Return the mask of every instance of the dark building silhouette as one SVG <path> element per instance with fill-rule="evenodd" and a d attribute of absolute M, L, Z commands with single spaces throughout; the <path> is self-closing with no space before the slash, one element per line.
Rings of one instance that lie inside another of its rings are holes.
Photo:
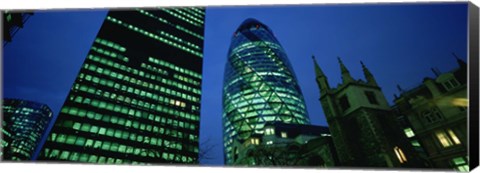
<path fill-rule="evenodd" d="M 246 140 L 238 141 L 234 144 L 235 151 L 234 156 L 234 165 L 263 166 L 274 166 L 327 167 L 333 167 L 338 165 L 339 163 L 334 146 L 327 127 L 299 124 L 288 124 L 280 122 L 267 122 L 264 127 L 264 134 L 255 134 Z"/>
<path fill-rule="evenodd" d="M 436 76 L 433 78 L 426 77 L 422 83 L 414 88 L 405 90 L 399 87 L 400 92 L 400 96 L 395 98 L 395 105 L 394 109 L 397 114 L 398 119 L 402 120 L 405 131 L 409 131 L 412 145 L 417 147 L 423 154 L 427 156 L 433 167 L 438 168 L 451 169 L 453 168 L 459 171 L 469 171 L 467 147 L 468 146 L 467 119 L 467 111 L 468 107 L 467 94 L 467 65 L 464 61 L 457 57 L 458 68 L 448 72 L 442 73 L 435 69 L 432 69 Z"/>
<path fill-rule="evenodd" d="M 38 146 L 52 117 L 52 111 L 47 105 L 35 102 L 17 99 L 3 99 L 2 109 L 3 113 L 1 131 L 2 140 L 0 145 L 1 147 L 0 156 L 3 161 L 8 161 L 31 160 L 35 150 Z"/>
<path fill-rule="evenodd" d="M 225 69 L 223 96 L 223 121 L 224 139 L 225 161 L 226 165 L 232 164 L 234 152 L 233 144 L 238 141 L 245 140 L 258 133 L 263 133 L 264 123 L 278 121 L 291 124 L 308 124 L 310 123 L 303 96 L 297 81 L 296 77 L 286 54 L 284 50 L 269 27 L 259 21 L 250 18 L 244 21 L 233 34 L 228 54 L 228 58 Z"/>
<path fill-rule="evenodd" d="M 3 12 L 3 44 L 5 45 L 10 42 L 11 42 L 15 34 L 22 28 L 23 28 L 24 24 L 34 13 L 32 12 L 15 12 L 5 11 L 7 12 Z"/>
<path fill-rule="evenodd" d="M 340 66 L 342 79 L 342 83 L 335 88 L 330 87 L 326 76 L 321 69 L 314 58 L 316 78 L 320 91 L 320 101 L 324 111 L 338 156 L 340 162 L 339 166 L 368 167 L 423 167 L 427 166 L 418 156 L 399 127 L 394 115 L 374 77 L 367 67 L 361 62 L 366 81 L 353 79 L 343 62 L 338 58 Z"/>
<path fill-rule="evenodd" d="M 205 11 L 201 8 L 160 8 L 147 10 L 139 9 L 128 11 L 110 11 L 96 37 L 42 150 L 38 160 L 118 164 L 184 163 L 198 164 L 198 146 L 203 53 L 203 40 Z"/>

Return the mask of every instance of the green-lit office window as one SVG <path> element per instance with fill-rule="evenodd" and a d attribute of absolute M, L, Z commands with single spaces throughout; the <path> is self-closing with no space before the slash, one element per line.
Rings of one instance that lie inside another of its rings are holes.
<path fill-rule="evenodd" d="M 137 155 L 139 155 L 141 151 L 140 148 L 135 148 L 134 150 L 134 154 Z"/>
<path fill-rule="evenodd" d="M 86 110 L 80 109 L 78 113 L 78 116 L 83 117 L 86 115 Z M 87 99 L 86 97 L 85 99 Z"/>
<path fill-rule="evenodd" d="M 134 128 L 138 128 L 139 126 L 139 122 L 135 121 L 133 121 L 132 125 Z"/>
<path fill-rule="evenodd" d="M 103 141 L 102 149 L 105 150 L 109 150 L 111 145 L 110 142 L 106 141 L 104 143 Z"/>
<path fill-rule="evenodd" d="M 133 149 L 134 151 L 133 147 L 129 146 L 127 146 L 126 153 L 130 154 L 133 153 Z"/>
<path fill-rule="evenodd" d="M 90 131 L 92 133 L 96 134 L 98 132 L 99 128 L 98 126 L 91 126 Z"/>
<path fill-rule="evenodd" d="M 81 132 L 82 131 L 88 132 L 90 130 L 90 126 L 92 125 L 89 124 L 83 124 L 81 128 Z"/>
<path fill-rule="evenodd" d="M 114 116 L 111 116 L 110 121 L 112 123 L 116 124 L 118 121 L 118 117 Z"/>
<path fill-rule="evenodd" d="M 76 122 L 74 123 L 72 128 L 76 130 L 80 130 L 81 124 L 82 123 Z"/>
<path fill-rule="evenodd" d="M 95 116 L 95 112 L 92 111 L 88 111 L 87 113 L 87 117 L 91 119 L 93 119 Z"/>
<path fill-rule="evenodd" d="M 76 115 L 78 111 L 78 108 L 74 107 L 72 107 L 71 109 L 70 107 L 69 114 Z"/>
<path fill-rule="evenodd" d="M 84 97 L 79 96 L 78 95 L 74 101 L 78 103 L 81 103 L 83 98 Z"/>
<path fill-rule="evenodd" d="M 106 132 L 106 135 L 109 136 L 113 136 L 114 134 L 114 129 L 108 128 Z"/>
<path fill-rule="evenodd" d="M 143 142 L 143 136 L 142 135 L 138 135 L 137 138 L 137 142 Z"/>
<path fill-rule="evenodd" d="M 110 122 L 110 116 L 109 115 L 105 115 L 102 117 L 102 121 L 106 122 Z"/>
<path fill-rule="evenodd" d="M 59 155 L 60 151 L 56 149 L 52 150 L 52 151 L 49 156 L 49 157 L 54 158 L 55 158 Z"/>
<path fill-rule="evenodd" d="M 127 132 L 123 132 L 122 134 L 121 132 L 121 138 L 125 140 L 127 140 L 130 135 L 129 134 L 131 133 Z"/>
<path fill-rule="evenodd" d="M 117 143 L 112 143 L 111 146 L 110 151 L 117 152 L 119 147 L 119 144 Z"/>
<path fill-rule="evenodd" d="M 99 129 L 99 134 L 104 135 L 105 135 L 106 131 L 106 128 L 102 127 Z"/>
<path fill-rule="evenodd" d="M 93 101 L 89 98 L 85 98 L 84 100 L 83 98 L 83 103 L 86 104 L 90 104 L 91 101 Z"/>
<path fill-rule="evenodd" d="M 80 156 L 80 157 L 79 161 L 82 162 L 87 162 L 88 158 L 89 155 L 84 153 L 83 152 Z"/>
<path fill-rule="evenodd" d="M 68 151 L 62 151 L 61 156 L 60 154 L 60 159 L 65 160 L 67 160 L 69 156 L 70 152 Z"/>
<path fill-rule="evenodd" d="M 64 134 L 59 134 L 56 140 L 56 142 L 60 143 L 64 143 L 66 139 L 66 135 Z"/>
<path fill-rule="evenodd" d="M 132 133 L 129 137 L 130 140 L 132 141 L 136 141 L 136 134 Z"/>
<path fill-rule="evenodd" d="M 105 163 L 106 161 L 106 157 L 102 156 L 101 155 L 98 159 L 98 163 Z"/>
<path fill-rule="evenodd" d="M 94 146 L 94 148 L 100 148 L 102 146 L 102 142 L 100 141 L 95 141 Z"/>
<path fill-rule="evenodd" d="M 87 139 L 85 143 L 85 147 L 92 147 L 94 142 L 93 141 L 92 139 Z"/>
<path fill-rule="evenodd" d="M 100 101 L 98 107 L 101 108 L 105 108 L 106 106 L 106 102 L 102 101 Z"/>
<path fill-rule="evenodd" d="M 120 130 L 115 130 L 114 137 L 119 138 L 123 137 L 122 136 L 122 131 Z"/>
<path fill-rule="evenodd" d="M 76 152 L 72 152 L 70 155 L 70 159 L 69 160 L 73 161 L 77 161 L 78 160 L 80 155 L 78 155 L 80 154 Z"/>
<path fill-rule="evenodd" d="M 57 136 L 57 134 L 55 133 L 51 133 L 50 137 L 50 141 L 55 141 Z"/>
<path fill-rule="evenodd" d="M 78 137 L 75 143 L 75 145 L 80 146 L 84 146 L 85 144 L 86 139 L 83 137 Z"/>
<path fill-rule="evenodd" d="M 118 152 L 126 153 L 126 146 L 124 145 L 119 145 L 118 150 Z"/>
<path fill-rule="evenodd" d="M 68 144 L 69 144 L 73 145 L 75 142 L 77 137 L 72 135 L 69 135 L 67 138 L 65 143 Z"/>
<path fill-rule="evenodd" d="M 96 163 L 98 158 L 96 155 L 90 155 L 88 159 L 88 162 L 91 163 Z"/>

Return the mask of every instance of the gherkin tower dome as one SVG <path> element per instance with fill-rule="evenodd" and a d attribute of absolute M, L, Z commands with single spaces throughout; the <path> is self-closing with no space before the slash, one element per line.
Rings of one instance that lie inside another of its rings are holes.
<path fill-rule="evenodd" d="M 233 156 L 234 150 L 233 145 L 235 141 L 241 142 L 247 139 L 254 134 L 263 134 L 262 130 L 266 122 L 278 121 L 293 124 L 310 124 L 303 95 L 298 84 L 295 74 L 284 50 L 269 27 L 255 19 L 249 18 L 243 22 L 233 34 L 225 68 L 223 95 L 223 120 L 225 159 L 225 163 L 228 165 L 233 163 Z"/>

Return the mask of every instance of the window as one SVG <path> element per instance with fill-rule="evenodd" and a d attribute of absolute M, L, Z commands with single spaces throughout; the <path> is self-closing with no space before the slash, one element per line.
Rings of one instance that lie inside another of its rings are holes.
<path fill-rule="evenodd" d="M 441 145 L 445 148 L 455 145 L 461 144 L 460 140 L 458 138 L 454 132 L 450 129 L 446 129 L 446 130 L 437 131 L 436 134 L 435 134 L 437 138 Z"/>
<path fill-rule="evenodd" d="M 407 161 L 407 160 L 402 150 L 397 146 L 395 146 L 394 149 L 396 155 L 400 162 L 401 163 L 403 163 Z"/>
<path fill-rule="evenodd" d="M 265 135 L 271 135 L 275 134 L 274 128 L 269 128 L 265 129 Z"/>
<path fill-rule="evenodd" d="M 339 102 L 342 109 L 343 110 L 345 111 L 346 110 L 350 107 L 350 104 L 346 95 L 345 95 L 341 97 L 340 96 Z"/>
<path fill-rule="evenodd" d="M 266 144 L 269 145 L 273 144 L 273 141 L 267 141 Z"/>
<path fill-rule="evenodd" d="M 452 79 L 445 81 L 447 82 L 442 83 L 442 84 L 445 88 L 447 91 L 448 91 L 460 85 L 459 84 L 456 80 L 457 79 L 453 79 L 452 77 Z"/>
<path fill-rule="evenodd" d="M 374 92 L 370 91 L 365 91 L 365 95 L 366 95 L 368 100 L 370 104 L 374 104 L 378 105 L 379 104 L 375 96 Z"/>
<path fill-rule="evenodd" d="M 285 132 L 281 132 L 281 137 L 283 138 L 287 138 L 287 133 Z"/>
<path fill-rule="evenodd" d="M 415 147 L 420 147 L 421 146 L 419 142 L 417 140 L 413 140 L 412 142 L 411 140 L 411 145 Z"/>
<path fill-rule="evenodd" d="M 434 108 L 430 109 L 432 110 L 427 110 L 422 112 L 422 116 L 424 120 L 428 123 L 434 123 L 439 121 L 443 119 L 442 115 L 441 114 L 438 109 Z"/>
<path fill-rule="evenodd" d="M 259 145 L 260 142 L 258 138 L 252 138 L 251 137 L 250 142 L 255 145 Z"/>
<path fill-rule="evenodd" d="M 411 128 L 408 128 L 404 129 L 404 132 L 408 138 L 414 137 L 415 135 L 412 129 Z"/>
<path fill-rule="evenodd" d="M 451 162 L 457 171 L 466 172 L 468 172 L 469 171 L 468 160 L 463 157 L 458 157 L 453 159 L 452 158 Z"/>

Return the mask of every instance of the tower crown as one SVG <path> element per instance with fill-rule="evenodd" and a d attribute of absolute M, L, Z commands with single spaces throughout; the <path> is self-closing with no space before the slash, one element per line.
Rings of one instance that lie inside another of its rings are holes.
<path fill-rule="evenodd" d="M 362 66 L 362 69 L 364 73 L 364 75 L 367 81 L 367 85 L 368 84 L 375 86 L 378 86 L 376 81 L 374 77 L 369 70 L 361 60 L 360 62 Z"/>
<path fill-rule="evenodd" d="M 345 65 L 343 63 L 340 57 L 337 57 L 338 61 L 340 65 L 341 73 L 343 84 L 349 83 L 354 81 Z"/>
<path fill-rule="evenodd" d="M 328 90 L 330 89 L 326 75 L 325 75 L 320 67 L 317 62 L 314 55 L 312 55 L 312 60 L 313 58 L 314 63 L 316 78 L 317 83 L 320 88 L 320 92 L 323 93 Z"/>

